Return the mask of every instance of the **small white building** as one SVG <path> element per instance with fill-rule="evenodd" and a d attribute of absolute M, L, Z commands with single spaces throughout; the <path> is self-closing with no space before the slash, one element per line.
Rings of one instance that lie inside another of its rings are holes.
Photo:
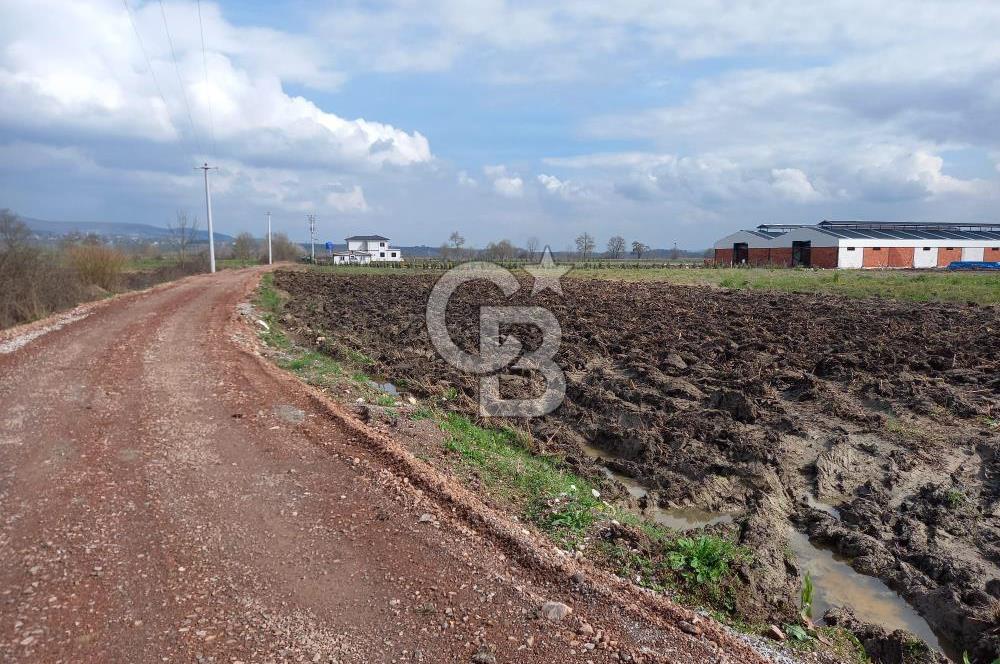
<path fill-rule="evenodd" d="M 334 252 L 331 255 L 332 262 L 335 264 L 357 264 L 362 265 L 370 263 L 372 259 L 368 252 L 350 251 Z"/>
<path fill-rule="evenodd" d="M 397 249 L 392 249 L 388 238 L 378 235 L 366 235 L 364 236 L 352 236 L 345 239 L 347 244 L 347 252 L 340 252 L 348 254 L 366 254 L 370 256 L 370 262 L 399 262 L 403 260 L 401 252 Z"/>

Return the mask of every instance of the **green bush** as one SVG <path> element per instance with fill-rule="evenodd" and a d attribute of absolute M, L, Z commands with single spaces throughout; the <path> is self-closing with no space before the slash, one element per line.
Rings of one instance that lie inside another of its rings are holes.
<path fill-rule="evenodd" d="M 667 556 L 671 569 L 678 571 L 687 579 L 702 584 L 718 582 L 729 570 L 729 565 L 738 555 L 738 548 L 728 540 L 704 534 L 696 539 L 686 537 L 678 539 L 674 544 L 673 549 Z"/>

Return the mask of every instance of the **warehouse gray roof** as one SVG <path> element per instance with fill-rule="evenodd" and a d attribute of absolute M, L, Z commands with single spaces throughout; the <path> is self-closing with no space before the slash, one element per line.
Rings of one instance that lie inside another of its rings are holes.
<path fill-rule="evenodd" d="M 797 228 L 808 228 L 834 237 L 847 239 L 954 240 L 977 240 L 1000 241 L 1000 223 L 925 222 L 850 221 L 835 221 L 825 220 L 816 225 L 782 224 L 761 224 L 756 230 L 765 233 L 774 233 L 773 237 Z"/>
<path fill-rule="evenodd" d="M 969 231 L 965 230 L 899 229 L 875 230 L 843 228 L 828 228 L 816 227 L 817 231 L 839 238 L 852 239 L 887 239 L 920 240 L 926 239 L 941 240 L 977 240 L 1000 241 L 1000 230 L 994 231 Z"/>

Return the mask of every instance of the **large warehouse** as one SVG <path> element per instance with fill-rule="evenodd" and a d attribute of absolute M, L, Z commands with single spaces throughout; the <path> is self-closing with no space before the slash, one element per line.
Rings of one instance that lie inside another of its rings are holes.
<path fill-rule="evenodd" d="M 720 239 L 714 246 L 714 262 L 721 265 L 781 266 L 806 266 L 826 268 L 943 268 L 955 261 L 1000 261 L 1000 224 L 924 223 L 849 221 L 824 221 L 814 225 L 780 224 L 762 224 L 754 230 L 742 230 Z"/>

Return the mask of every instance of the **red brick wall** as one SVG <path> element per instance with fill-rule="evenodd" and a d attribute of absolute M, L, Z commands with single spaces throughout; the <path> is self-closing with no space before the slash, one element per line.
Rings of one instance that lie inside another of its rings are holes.
<path fill-rule="evenodd" d="M 888 266 L 888 252 L 886 248 L 863 247 L 863 268 L 883 268 Z"/>
<path fill-rule="evenodd" d="M 914 260 L 914 247 L 893 247 L 888 249 L 888 266 L 894 268 L 912 268 Z"/>
<path fill-rule="evenodd" d="M 751 266 L 764 266 L 770 264 L 770 248 L 750 248 L 749 251 L 748 261 Z"/>
<path fill-rule="evenodd" d="M 733 249 L 715 249 L 715 263 L 718 265 L 731 265 L 733 257 Z"/>
<path fill-rule="evenodd" d="M 790 266 L 792 259 L 792 250 L 789 246 L 788 248 L 774 248 L 770 249 L 770 264 L 777 266 Z"/>
<path fill-rule="evenodd" d="M 879 248 L 871 247 L 864 248 L 863 267 L 868 268 L 913 268 L 914 247 L 883 247 Z"/>
<path fill-rule="evenodd" d="M 940 247 L 938 250 L 938 261 L 937 263 L 938 267 L 947 267 L 952 261 L 961 261 L 962 253 L 961 248 L 950 248 Z"/>
<path fill-rule="evenodd" d="M 811 250 L 811 265 L 815 267 L 824 268 L 836 268 L 838 265 L 839 247 L 813 247 Z"/>
<path fill-rule="evenodd" d="M 986 247 L 984 251 L 984 261 L 1000 261 L 1000 247 Z"/>

